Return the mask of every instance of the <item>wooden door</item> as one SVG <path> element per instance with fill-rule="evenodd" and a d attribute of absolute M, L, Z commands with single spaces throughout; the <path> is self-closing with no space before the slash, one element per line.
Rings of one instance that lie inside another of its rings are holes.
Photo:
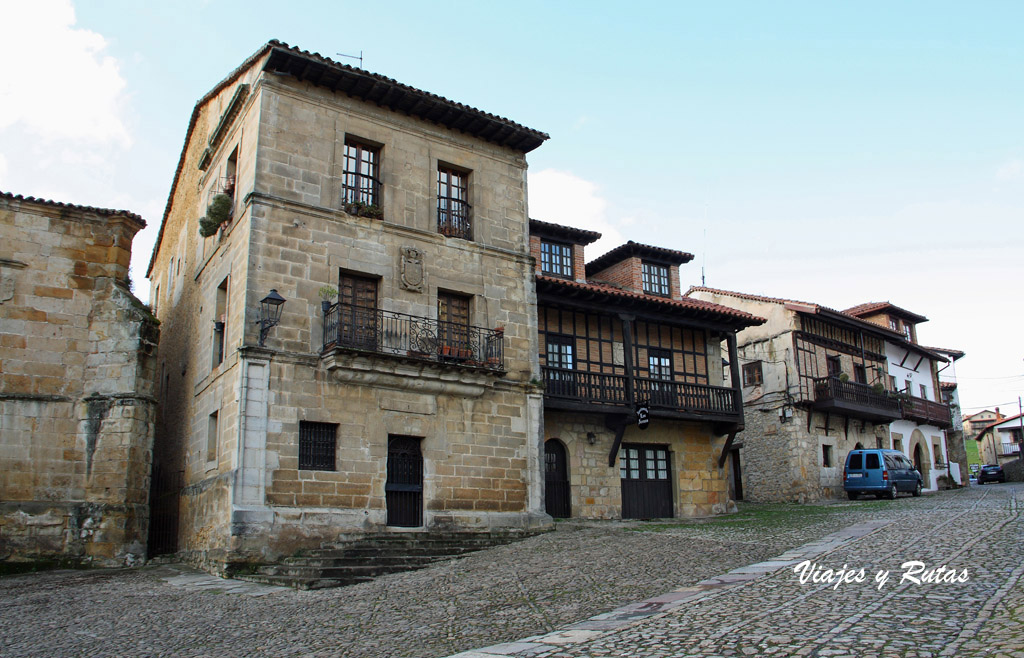
<path fill-rule="evenodd" d="M 667 447 L 643 444 L 623 444 L 620 450 L 620 475 L 622 499 L 622 518 L 671 518 L 673 514 L 671 472 Z"/>
<path fill-rule="evenodd" d="M 545 500 L 546 512 L 554 518 L 569 518 L 571 514 L 570 495 L 567 456 L 565 448 L 559 440 L 552 439 L 545 442 Z"/>
<path fill-rule="evenodd" d="M 423 525 L 423 462 L 420 439 L 416 437 L 400 436 L 389 436 L 388 447 L 386 491 L 387 525 L 402 527 L 418 527 Z"/>

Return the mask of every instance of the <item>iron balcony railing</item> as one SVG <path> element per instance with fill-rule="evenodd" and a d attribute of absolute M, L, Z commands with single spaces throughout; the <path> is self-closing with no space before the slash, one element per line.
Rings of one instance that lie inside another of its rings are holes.
<path fill-rule="evenodd" d="M 390 355 L 411 357 L 467 367 L 475 367 L 504 372 L 503 329 L 489 329 L 378 309 L 340 303 L 334 303 L 326 309 L 323 319 L 324 351 L 335 348 L 351 349 Z"/>
<path fill-rule="evenodd" d="M 943 427 L 950 427 L 952 422 L 951 411 L 949 405 L 914 397 L 903 397 L 901 400 L 902 418 Z"/>
<path fill-rule="evenodd" d="M 738 405 L 736 392 L 733 388 L 638 377 L 633 377 L 634 395 L 637 400 L 649 400 L 651 407 L 703 414 L 738 415 L 741 411 Z M 627 397 L 627 376 L 548 367 L 542 367 L 546 396 L 591 404 L 628 406 L 634 403 Z"/>
<path fill-rule="evenodd" d="M 1020 453 L 1021 446 L 1015 443 L 1009 443 L 1003 442 L 1001 445 L 1001 456 L 1007 456 L 1014 455 Z"/>

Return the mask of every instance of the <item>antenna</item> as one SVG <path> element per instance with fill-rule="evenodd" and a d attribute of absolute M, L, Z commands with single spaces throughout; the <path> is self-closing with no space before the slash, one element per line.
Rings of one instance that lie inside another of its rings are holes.
<path fill-rule="evenodd" d="M 341 53 L 336 53 L 336 57 L 343 57 L 359 61 L 359 68 L 363 68 L 363 52 L 364 51 L 360 50 L 358 57 L 353 55 L 349 55 Z"/>
<path fill-rule="evenodd" d="M 705 226 L 704 231 L 704 241 L 702 257 L 701 280 L 701 286 L 703 287 L 706 285 L 705 280 L 706 253 L 707 249 L 706 244 L 706 236 L 707 230 Z"/>

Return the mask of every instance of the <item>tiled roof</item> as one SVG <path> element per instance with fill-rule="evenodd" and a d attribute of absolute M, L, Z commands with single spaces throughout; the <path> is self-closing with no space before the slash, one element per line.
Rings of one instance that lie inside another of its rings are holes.
<path fill-rule="evenodd" d="M 771 297 L 712 288 L 703 286 L 691 286 L 683 296 L 689 296 L 691 292 L 708 292 L 714 294 L 721 294 L 754 301 L 782 304 L 797 304 L 817 308 L 820 306 L 813 303 L 790 299 Z"/>
<path fill-rule="evenodd" d="M 607 284 L 597 283 L 584 283 L 541 275 L 537 275 L 537 282 L 551 288 L 562 288 L 583 292 L 589 292 L 600 296 L 631 301 L 638 301 L 668 310 L 679 311 L 686 311 L 718 317 L 734 325 L 753 326 L 763 324 L 765 319 L 737 309 L 696 299 L 686 298 L 676 300 L 623 290 Z"/>
<path fill-rule="evenodd" d="M 860 304 L 842 311 L 844 313 L 858 317 L 863 317 L 867 315 L 871 315 L 881 311 L 887 311 L 903 317 L 910 320 L 915 323 L 926 322 L 927 318 L 918 314 L 908 311 L 889 302 L 871 302 Z"/>
<path fill-rule="evenodd" d="M 952 382 L 940 381 L 940 389 L 953 390 L 957 388 L 957 382 Z"/>
<path fill-rule="evenodd" d="M 189 123 L 151 259 L 147 271 L 147 277 L 151 274 L 186 158 L 186 153 L 202 107 L 210 100 L 235 81 L 258 61 L 269 54 L 265 67 L 280 71 L 287 69 L 288 60 L 293 59 L 316 65 L 320 77 L 312 82 L 333 88 L 344 80 L 348 85 L 344 92 L 392 109 L 433 121 L 492 142 L 507 143 L 511 139 L 518 140 L 518 144 L 509 148 L 521 148 L 525 154 L 550 137 L 545 133 L 531 129 L 506 119 L 397 82 L 389 78 L 330 60 L 316 53 L 310 53 L 277 40 L 271 40 L 250 56 L 209 91 L 195 104 Z M 286 70 L 291 74 L 303 79 L 313 67 L 305 66 Z M 407 107 L 392 105 L 409 99 L 418 101 Z"/>
<path fill-rule="evenodd" d="M 588 275 L 599 272 L 616 263 L 633 256 L 667 262 L 677 265 L 691 261 L 694 255 L 690 253 L 628 241 L 627 243 L 613 249 L 587 264 L 586 269 Z"/>
<path fill-rule="evenodd" d="M 929 348 L 923 347 L 906 339 L 904 334 L 892 330 L 887 327 L 870 322 L 844 311 L 839 311 L 822 305 L 790 299 L 776 298 L 698 286 L 691 286 L 683 296 L 688 296 L 694 292 L 706 292 L 755 301 L 785 305 L 790 304 L 808 307 L 808 312 L 818 315 L 823 315 L 851 322 L 861 327 L 885 335 L 886 339 L 908 349 L 923 353 L 932 358 L 942 362 L 949 361 L 945 357 Z"/>
<path fill-rule="evenodd" d="M 146 226 L 145 220 L 137 214 L 130 211 L 95 207 L 61 202 L 4 192 L 0 191 L 0 198 L 11 201 L 32 203 L 49 206 L 57 208 L 62 208 L 105 216 L 123 216 L 134 220 L 140 223 L 142 228 Z"/>
<path fill-rule="evenodd" d="M 964 351 L 950 348 L 946 348 L 930 346 L 925 346 L 925 349 L 943 354 L 949 355 L 955 360 L 962 358 L 967 354 Z"/>
<path fill-rule="evenodd" d="M 398 82 L 387 77 L 334 61 L 317 53 L 306 51 L 272 39 L 267 45 L 272 51 L 264 69 L 282 72 L 372 102 L 383 107 L 415 116 L 496 143 L 525 152 L 533 150 L 549 138 L 548 134 L 527 127 L 507 119 Z"/>
<path fill-rule="evenodd" d="M 534 219 L 529 219 L 530 233 L 549 234 L 567 238 L 573 240 L 575 243 L 584 245 L 589 244 L 597 240 L 601 237 L 601 233 L 594 231 L 552 223 Z"/>

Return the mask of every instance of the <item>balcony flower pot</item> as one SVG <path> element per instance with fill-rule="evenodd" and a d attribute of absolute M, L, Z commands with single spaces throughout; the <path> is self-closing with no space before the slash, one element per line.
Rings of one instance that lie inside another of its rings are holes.
<path fill-rule="evenodd" d="M 322 300 L 321 303 L 322 313 L 326 314 L 329 312 L 332 305 L 331 301 L 327 300 Z"/>

